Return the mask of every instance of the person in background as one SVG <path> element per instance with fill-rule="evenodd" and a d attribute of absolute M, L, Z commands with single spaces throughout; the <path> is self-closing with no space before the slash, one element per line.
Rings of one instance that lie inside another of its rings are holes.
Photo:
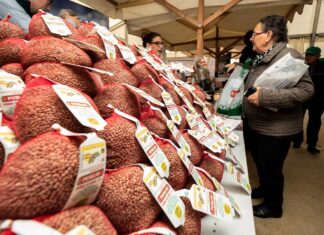
<path fill-rule="evenodd" d="M 53 0 L 1 0 L 0 3 L 0 19 L 4 19 L 8 14 L 10 14 L 12 18 L 9 20 L 13 23 L 19 25 L 27 34 L 29 25 L 32 16 L 38 12 L 38 10 L 50 11 Z"/>
<path fill-rule="evenodd" d="M 161 35 L 155 32 L 150 32 L 148 33 L 142 37 L 143 43 L 143 47 L 144 47 L 150 51 L 151 53 L 156 55 L 160 57 L 162 56 L 164 45 Z"/>
<path fill-rule="evenodd" d="M 310 47 L 306 50 L 305 57 L 305 61 L 309 66 L 308 70 L 314 85 L 315 92 L 313 98 L 309 101 L 304 104 L 304 113 L 308 108 L 308 112 L 309 118 L 307 128 L 307 145 L 308 143 L 307 151 L 313 154 L 319 154 L 320 150 L 316 147 L 318 140 L 318 135 L 320 130 L 321 124 L 321 117 L 323 113 L 324 107 L 324 62 L 319 60 L 321 55 L 321 49 L 318 47 Z M 294 140 L 293 148 L 299 148 L 303 140 L 303 132 L 300 132 Z"/>
<path fill-rule="evenodd" d="M 253 30 L 249 30 L 245 35 L 244 38 L 244 42 L 246 46 L 245 46 L 241 52 L 241 56 L 240 57 L 239 62 L 244 64 L 245 61 L 249 58 L 253 61 L 257 54 L 254 50 L 253 52 L 253 46 L 251 40 L 250 40 L 252 36 L 253 32 Z"/>
<path fill-rule="evenodd" d="M 247 129 L 251 143 L 250 150 L 259 176 L 260 186 L 252 190 L 252 199 L 262 198 L 264 199 L 262 203 L 253 207 L 254 216 L 262 218 L 280 218 L 282 215 L 283 193 L 284 185 L 284 176 L 282 170 L 293 137 L 303 129 L 303 113 L 302 104 L 311 98 L 314 92 L 313 83 L 307 71 L 294 86 L 289 88 L 275 89 L 269 89 L 260 87 L 256 87 L 256 91 L 252 94 L 243 98 L 243 110 L 242 117 L 247 125 Z M 263 17 L 255 27 L 251 39 L 253 46 L 253 50 L 258 53 L 251 67 L 244 86 L 245 91 L 252 87 L 259 76 L 261 74 L 289 52 L 295 58 L 304 59 L 300 53 L 293 49 L 287 47 L 288 36 L 287 21 L 283 16 L 272 15 Z"/>
<path fill-rule="evenodd" d="M 70 23 L 76 28 L 77 28 L 81 25 L 82 21 L 78 15 L 77 17 L 77 15 L 73 10 L 69 9 L 61 9 L 58 15 L 60 17 L 63 19 L 67 20 Z"/>

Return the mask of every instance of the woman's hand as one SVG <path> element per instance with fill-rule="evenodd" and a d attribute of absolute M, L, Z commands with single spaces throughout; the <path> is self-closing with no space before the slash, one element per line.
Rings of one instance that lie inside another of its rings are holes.
<path fill-rule="evenodd" d="M 255 92 L 247 98 L 248 102 L 256 106 L 259 106 L 259 95 L 260 87 L 258 86 L 255 88 L 257 89 L 256 92 Z"/>

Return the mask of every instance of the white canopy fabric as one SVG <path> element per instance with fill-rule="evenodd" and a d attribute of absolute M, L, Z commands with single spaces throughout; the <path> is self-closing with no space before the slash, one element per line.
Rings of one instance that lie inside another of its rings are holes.
<path fill-rule="evenodd" d="M 197 28 L 193 27 L 191 22 L 198 22 L 197 18 L 198 12 L 198 2 L 202 0 L 100 0 L 71 0 L 75 2 L 80 2 L 110 17 L 122 19 L 126 22 L 128 28 L 128 32 L 139 36 L 144 32 L 154 31 L 160 33 L 168 45 L 168 48 L 174 50 L 189 51 L 194 54 L 197 46 Z M 204 19 L 206 19 L 214 13 L 223 9 L 223 7 L 232 2 L 235 2 L 234 6 L 222 15 L 217 23 L 218 31 L 218 36 L 216 33 L 216 26 L 209 27 L 205 27 L 203 35 L 204 39 L 204 52 L 213 54 L 210 48 L 216 48 L 216 39 L 218 39 L 218 46 L 227 49 L 234 43 L 242 43 L 242 41 L 238 42 L 247 31 L 254 28 L 255 25 L 261 17 L 274 14 L 286 16 L 290 20 L 292 20 L 296 11 L 301 14 L 305 4 L 312 4 L 313 0 L 216 0 L 204 0 Z M 172 5 L 177 10 L 170 10 L 165 4 Z"/>

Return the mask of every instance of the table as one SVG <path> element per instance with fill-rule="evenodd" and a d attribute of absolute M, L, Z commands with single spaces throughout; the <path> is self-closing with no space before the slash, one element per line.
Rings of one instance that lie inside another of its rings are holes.
<path fill-rule="evenodd" d="M 251 196 L 246 193 L 243 188 L 241 188 L 229 174 L 228 172 L 224 172 L 224 175 L 221 183 L 226 189 L 234 198 L 240 207 L 241 207 L 242 215 L 241 217 L 234 217 L 233 221 L 229 222 L 222 221 L 218 220 L 211 216 L 207 216 L 203 218 L 202 223 L 202 235 L 255 235 L 255 230 L 253 213 Z M 247 171 L 247 166 L 243 135 L 242 131 L 234 131 L 240 138 L 240 142 L 233 150 L 237 157 L 241 163 Z M 248 174 L 248 172 L 245 173 Z"/>

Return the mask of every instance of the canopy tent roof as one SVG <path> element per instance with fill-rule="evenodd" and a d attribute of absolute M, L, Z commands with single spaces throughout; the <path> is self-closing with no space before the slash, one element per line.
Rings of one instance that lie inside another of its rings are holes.
<path fill-rule="evenodd" d="M 186 1 L 180 0 L 94 0 L 71 0 L 77 2 L 81 2 L 97 10 L 110 17 L 122 19 L 126 22 L 129 33 L 140 35 L 144 32 L 154 31 L 160 33 L 168 45 L 169 49 L 185 51 L 189 51 L 195 55 L 196 49 L 201 52 L 203 47 L 203 52 L 215 55 L 216 51 L 209 49 L 223 47 L 221 54 L 225 52 L 235 44 L 242 43 L 242 39 L 246 31 L 251 30 L 262 16 L 276 14 L 286 16 L 291 22 L 296 11 L 301 14 L 305 4 L 311 4 L 313 0 L 217 0 L 190 0 Z M 204 44 L 202 45 L 199 38 L 203 36 L 204 40 Z M 201 48 L 199 50 L 199 43 Z"/>

